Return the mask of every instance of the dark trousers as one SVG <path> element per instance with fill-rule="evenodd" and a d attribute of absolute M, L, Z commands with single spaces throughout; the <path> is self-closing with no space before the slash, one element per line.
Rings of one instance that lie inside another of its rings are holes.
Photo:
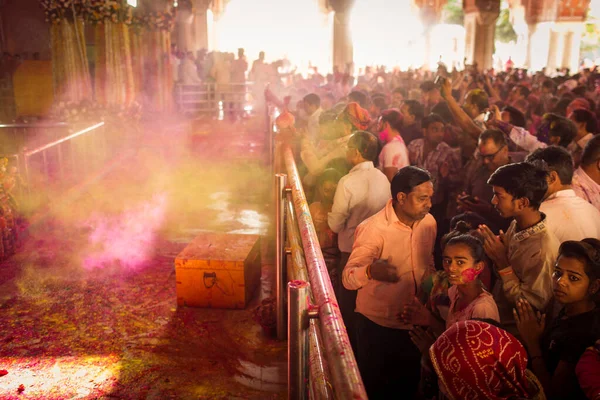
<path fill-rule="evenodd" d="M 354 322 L 355 318 L 355 311 L 357 294 L 357 290 L 349 290 L 345 288 L 342 283 L 342 273 L 351 253 L 341 252 L 340 261 L 338 265 L 338 279 L 339 281 L 337 285 L 336 295 L 344 323 L 346 327 L 351 346 L 355 355 L 357 350 L 356 346 L 355 331 L 355 326 Z"/>
<path fill-rule="evenodd" d="M 384 327 L 373 322 L 363 315 L 356 312 L 355 320 L 357 347 L 356 358 L 369 400 L 381 399 L 400 398 L 409 400 L 414 398 L 418 390 L 420 378 L 420 364 L 421 354 L 409 338 L 409 331 Z"/>

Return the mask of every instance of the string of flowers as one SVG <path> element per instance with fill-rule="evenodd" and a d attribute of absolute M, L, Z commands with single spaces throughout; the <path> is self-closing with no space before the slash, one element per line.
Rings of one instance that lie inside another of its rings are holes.
<path fill-rule="evenodd" d="M 134 102 L 129 106 L 102 106 L 96 102 L 88 101 L 80 102 L 60 102 L 54 105 L 49 115 L 58 121 L 72 123 L 84 122 L 111 121 L 122 124 L 128 121 L 139 121 L 142 116 L 142 108 L 139 103 Z"/>
<path fill-rule="evenodd" d="M 116 23 L 120 23 L 131 24 L 133 17 L 133 7 L 129 6 L 124 0 L 89 0 L 89 1 L 84 12 L 84 17 L 87 22 L 94 24 L 101 23 L 107 20 Z"/>
<path fill-rule="evenodd" d="M 46 21 L 54 24 L 59 22 L 64 19 L 71 21 L 73 18 L 73 7 L 77 16 L 81 16 L 87 23 L 96 24 L 101 23 L 108 20 L 114 23 L 124 23 L 128 25 L 132 25 L 137 29 L 161 30 L 170 31 L 174 28 L 176 7 L 166 11 L 160 12 L 143 12 L 128 5 L 126 0 L 40 0 L 40 4 L 46 16 Z M 186 4 L 184 0 L 183 5 L 186 8 Z M 191 8 L 192 2 L 188 0 Z"/>
<path fill-rule="evenodd" d="M 132 21 L 132 26 L 137 29 L 159 30 L 168 31 L 172 31 L 174 27 L 175 21 L 175 11 L 153 12 L 149 12 L 137 14 L 135 12 Z"/>

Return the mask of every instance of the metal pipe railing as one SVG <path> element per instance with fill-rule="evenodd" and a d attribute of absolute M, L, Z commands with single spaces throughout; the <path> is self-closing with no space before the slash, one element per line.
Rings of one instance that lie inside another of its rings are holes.
<path fill-rule="evenodd" d="M 41 129 L 58 128 L 62 128 L 70 126 L 64 122 L 42 122 L 40 123 L 0 123 L 0 129 L 9 129 L 13 128 L 22 129 Z"/>
<path fill-rule="evenodd" d="M 47 144 L 41 146 L 35 149 L 27 151 L 24 151 L 24 155 L 27 157 L 43 151 L 72 139 L 79 136 L 94 130 L 102 126 L 104 126 L 104 122 L 100 122 L 96 124 L 84 129 L 62 138 Z"/>
<path fill-rule="evenodd" d="M 309 357 L 308 353 L 309 349 L 308 344 L 308 311 L 310 306 L 309 295 L 309 286 L 306 281 L 295 280 L 288 283 L 288 316 L 289 320 L 288 339 L 288 399 L 293 400 L 303 400 L 307 399 L 308 392 L 306 382 L 308 375 L 307 361 Z"/>
<path fill-rule="evenodd" d="M 285 191 L 286 183 L 286 174 L 276 174 L 275 179 L 276 236 L 276 323 L 277 337 L 280 341 L 286 339 L 287 320 L 286 316 L 285 295 L 287 284 L 286 269 L 285 234 L 285 205 L 287 196 Z"/>
<path fill-rule="evenodd" d="M 303 245 L 304 253 L 313 296 L 318 310 L 319 324 L 323 341 L 322 347 L 326 356 L 336 398 L 343 399 L 367 399 L 366 393 L 341 315 L 318 240 L 312 219 L 292 152 L 289 146 L 283 146 L 283 157 L 287 172 L 288 183 L 291 189 L 295 213 L 298 219 L 298 226 Z"/>
<path fill-rule="evenodd" d="M 323 341 L 317 319 L 310 319 L 309 335 L 309 358 L 308 375 L 310 398 L 313 400 L 325 400 L 334 398 L 328 365 L 323 350 Z"/>
<path fill-rule="evenodd" d="M 85 134 L 96 130 L 104 126 L 105 122 L 100 122 L 85 128 L 66 136 L 42 145 L 30 150 L 24 148 L 19 155 L 12 155 L 17 158 L 17 164 L 21 158 L 23 172 L 28 193 L 30 190 L 31 179 L 30 172 L 30 158 L 35 155 L 41 153 L 42 157 L 44 174 L 48 176 L 49 170 L 48 159 L 46 151 L 52 148 L 56 148 L 57 152 L 58 168 L 61 179 L 64 178 L 65 173 L 63 164 L 64 160 L 61 145 L 67 142 Z M 66 126 L 68 124 L 61 123 L 51 124 L 51 127 Z M 74 156 L 73 151 L 71 151 L 71 156 L 72 162 Z M 42 125 L 35 125 L 35 127 L 39 127 Z M 73 170 L 75 170 L 75 166 L 73 166 Z"/>
<path fill-rule="evenodd" d="M 334 398 L 327 363 L 322 348 L 322 340 L 319 326 L 315 319 L 311 319 L 308 334 L 309 339 L 308 346 L 308 383 L 310 398 L 314 400 L 328 400 Z M 298 224 L 291 199 L 291 195 L 288 194 L 286 224 L 288 243 L 290 251 L 291 262 L 288 266 L 289 273 L 288 278 L 291 280 L 296 280 L 308 282 L 308 274 L 300 237 L 298 230 Z M 289 360 L 288 371 L 292 369 L 293 360 Z M 309 288 L 309 294 L 311 298 L 311 304 L 315 303 Z M 292 330 L 288 324 L 288 333 Z M 289 314 L 287 318 L 293 318 Z M 291 346 L 292 342 L 287 345 Z"/>

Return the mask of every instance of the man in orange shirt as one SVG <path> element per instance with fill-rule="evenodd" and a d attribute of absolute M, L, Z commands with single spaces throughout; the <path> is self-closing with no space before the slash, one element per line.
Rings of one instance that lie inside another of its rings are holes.
<path fill-rule="evenodd" d="M 391 182 L 392 199 L 388 201 L 384 209 L 366 220 L 357 227 L 351 255 L 343 271 L 343 284 L 347 290 L 358 290 L 355 314 L 357 360 L 369 399 L 386 398 L 393 393 L 402 394 L 402 397 L 412 398 L 417 389 L 420 376 L 420 353 L 412 343 L 408 332 L 413 327 L 395 317 L 403 311 L 404 306 L 413 302 L 424 279 L 434 271 L 433 252 L 437 229 L 436 221 L 429 213 L 434 190 L 430 174 L 424 170 L 411 166 L 400 169 Z"/>

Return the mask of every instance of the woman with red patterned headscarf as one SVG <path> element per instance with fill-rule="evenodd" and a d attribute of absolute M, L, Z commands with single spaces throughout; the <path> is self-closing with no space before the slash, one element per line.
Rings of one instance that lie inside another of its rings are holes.
<path fill-rule="evenodd" d="M 540 384 L 534 374 L 527 369 L 527 352 L 521 343 L 508 332 L 482 321 L 466 320 L 455 324 L 442 334 L 431 347 L 429 351 L 433 366 L 438 376 L 441 391 L 446 398 L 453 400 L 474 400 L 479 399 L 496 400 L 507 399 L 514 400 L 527 399 L 544 400 L 545 396 Z"/>

